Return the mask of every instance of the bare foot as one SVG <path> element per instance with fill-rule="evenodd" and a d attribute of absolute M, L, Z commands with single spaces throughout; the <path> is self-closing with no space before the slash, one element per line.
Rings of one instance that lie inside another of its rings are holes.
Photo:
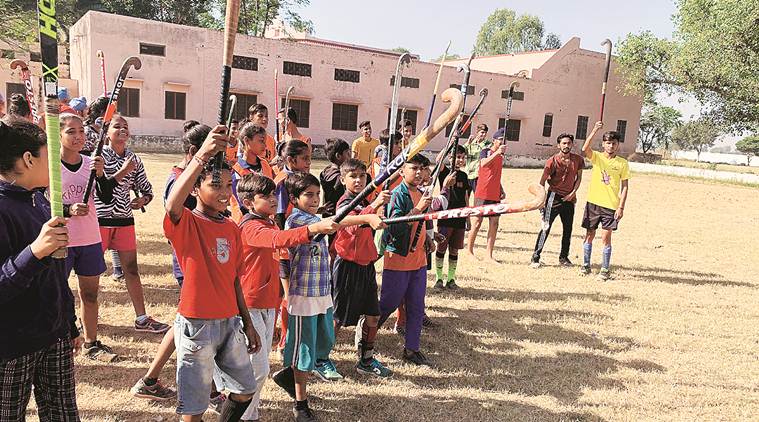
<path fill-rule="evenodd" d="M 467 255 L 471 257 L 475 257 L 475 255 L 471 249 L 467 249 L 466 251 Z"/>
<path fill-rule="evenodd" d="M 497 264 L 501 264 L 501 262 L 493 257 L 491 256 L 489 256 L 488 259 L 491 262 Z"/>

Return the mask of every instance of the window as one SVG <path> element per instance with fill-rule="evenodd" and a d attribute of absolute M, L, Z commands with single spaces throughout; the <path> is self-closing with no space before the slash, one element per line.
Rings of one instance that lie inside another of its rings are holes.
<path fill-rule="evenodd" d="M 468 138 L 471 134 L 472 129 L 472 125 L 470 125 L 467 129 L 461 136 L 461 138 Z M 451 123 L 446 127 L 445 136 L 447 138 L 449 137 L 452 129 L 453 123 Z M 465 114 L 462 117 L 461 121 L 460 126 L 464 124 L 470 116 Z"/>
<path fill-rule="evenodd" d="M 474 95 L 475 90 L 475 86 L 473 85 L 467 85 L 467 92 L 466 90 L 467 95 Z M 461 89 L 461 85 L 459 84 L 451 84 L 450 87 L 452 88 Z"/>
<path fill-rule="evenodd" d="M 122 87 L 120 91 L 117 107 L 118 113 L 126 117 L 139 117 L 140 94 L 140 90 L 135 88 L 128 88 Z"/>
<path fill-rule="evenodd" d="M 575 138 L 578 140 L 585 140 L 587 135 L 588 122 L 589 118 L 588 116 L 578 116 L 577 123 Z"/>
<path fill-rule="evenodd" d="M 26 90 L 24 84 L 8 82 L 6 84 L 6 104 L 12 95 L 18 93 L 26 97 Z"/>
<path fill-rule="evenodd" d="M 300 128 L 308 128 L 310 121 L 309 115 L 310 115 L 310 100 L 295 99 L 291 98 L 289 106 L 296 112 L 297 118 L 297 122 L 296 126 Z M 281 108 L 284 108 L 285 99 L 283 96 L 281 99 Z"/>
<path fill-rule="evenodd" d="M 519 140 L 521 128 L 521 121 L 517 120 L 509 119 L 506 128 L 506 132 L 505 137 L 507 141 L 518 142 Z M 503 128 L 505 123 L 505 118 L 499 118 L 498 128 Z"/>
<path fill-rule="evenodd" d="M 418 88 L 419 88 L 419 82 L 420 82 L 418 78 L 402 77 L 401 82 L 401 87 Z M 394 87 L 395 81 L 395 76 L 393 75 L 390 80 L 390 85 Z"/>
<path fill-rule="evenodd" d="M 332 126 L 332 130 L 353 131 L 357 131 L 358 109 L 358 105 L 333 103 Z"/>
<path fill-rule="evenodd" d="M 257 95 L 251 95 L 238 93 L 234 93 L 237 99 L 236 105 L 234 110 L 232 114 L 234 119 L 241 121 L 248 117 L 248 111 L 251 106 L 257 103 Z"/>
<path fill-rule="evenodd" d="M 620 142 L 624 142 L 625 138 L 627 122 L 626 120 L 618 120 L 617 122 L 617 126 L 616 130 L 620 135 Z"/>
<path fill-rule="evenodd" d="M 182 92 L 165 91 L 165 119 L 185 120 L 186 112 L 186 93 Z"/>
<path fill-rule="evenodd" d="M 165 47 L 166 46 L 162 45 L 143 43 L 139 43 L 139 53 L 144 55 L 165 56 Z"/>
<path fill-rule="evenodd" d="M 258 71 L 258 59 L 253 57 L 233 55 L 232 67 L 238 69 L 253 71 Z"/>
<path fill-rule="evenodd" d="M 406 110 L 404 118 L 411 121 L 413 133 L 416 133 L 418 112 L 417 110 Z M 401 110 L 399 109 L 397 114 L 396 121 L 396 126 L 400 131 L 401 117 Z M 388 107 L 387 123 L 391 122 L 390 121 L 390 110 Z M 390 127 L 388 123 L 388 127 Z"/>
<path fill-rule="evenodd" d="M 334 80 L 339 81 L 343 81 L 356 83 L 360 83 L 360 72 L 358 71 L 343 69 L 335 68 Z"/>
<path fill-rule="evenodd" d="M 40 52 L 30 52 L 30 62 L 42 62 L 42 57 Z"/>
<path fill-rule="evenodd" d="M 285 61 L 283 63 L 283 73 L 293 75 L 308 77 L 312 77 L 312 66 L 309 64 L 293 62 Z"/>
<path fill-rule="evenodd" d="M 553 114 L 551 113 L 546 113 L 544 117 L 543 129 L 542 136 L 545 137 L 551 137 L 553 118 Z"/>
<path fill-rule="evenodd" d="M 516 101 L 524 101 L 524 92 L 520 91 L 516 91 L 516 89 L 515 88 L 512 99 Z M 501 96 L 503 99 L 507 99 L 508 97 L 509 90 L 502 90 L 502 92 Z"/>

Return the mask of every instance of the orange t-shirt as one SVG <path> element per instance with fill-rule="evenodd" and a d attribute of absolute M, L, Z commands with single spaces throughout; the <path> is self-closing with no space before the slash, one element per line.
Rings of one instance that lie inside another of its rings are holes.
<path fill-rule="evenodd" d="M 270 134 L 266 134 L 265 140 L 266 150 L 265 148 L 264 159 L 269 162 L 276 157 L 276 147 L 274 138 Z"/>
<path fill-rule="evenodd" d="M 242 242 L 239 228 L 230 220 L 215 221 L 183 207 L 183 213 L 178 224 L 173 224 L 167 213 L 164 219 L 163 226 L 165 235 L 171 243 L 184 276 L 184 280 L 180 295 L 178 313 L 187 318 L 214 319 L 223 319 L 232 317 L 238 314 L 234 281 L 244 274 L 244 266 Z"/>
<path fill-rule="evenodd" d="M 426 251 L 424 245 L 425 236 L 424 229 L 419 238 L 416 250 L 412 252 L 410 245 L 408 254 L 404 256 L 393 252 L 385 251 L 384 256 L 384 269 L 399 271 L 414 271 L 427 266 L 427 262 Z M 419 224 L 424 224 L 424 222 L 417 222 L 409 225 L 410 235 L 410 242 L 413 242 L 413 238 Z M 417 190 L 413 191 L 409 190 L 413 203 L 416 204 L 420 200 L 422 193 Z"/>
<path fill-rule="evenodd" d="M 237 145 L 233 147 L 227 147 L 226 151 L 225 152 L 225 158 L 227 162 L 231 164 L 237 161 L 237 157 L 238 147 Z"/>

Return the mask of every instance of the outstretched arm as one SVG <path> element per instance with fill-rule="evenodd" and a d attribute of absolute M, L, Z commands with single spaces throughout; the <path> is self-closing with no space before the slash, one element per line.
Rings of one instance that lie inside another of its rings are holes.
<path fill-rule="evenodd" d="M 585 157 L 592 160 L 592 154 L 591 143 L 597 132 L 599 130 L 603 127 L 603 122 L 599 121 L 594 126 L 590 134 L 586 139 L 583 145 L 582 151 Z"/>

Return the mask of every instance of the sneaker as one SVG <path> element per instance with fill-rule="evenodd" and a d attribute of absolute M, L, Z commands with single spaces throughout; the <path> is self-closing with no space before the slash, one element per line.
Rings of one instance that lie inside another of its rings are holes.
<path fill-rule="evenodd" d="M 405 336 L 405 326 L 403 325 L 396 325 L 394 328 L 394 332 L 399 335 L 401 336 Z"/>
<path fill-rule="evenodd" d="M 537 269 L 541 267 L 542 265 L 543 264 L 539 261 L 532 261 L 530 264 L 530 268 Z"/>
<path fill-rule="evenodd" d="M 585 276 L 591 274 L 591 270 L 590 266 L 582 265 L 580 271 L 580 275 Z"/>
<path fill-rule="evenodd" d="M 281 388 L 294 400 L 296 399 L 295 385 L 295 381 L 293 369 L 290 367 L 286 367 L 279 371 L 275 372 L 272 376 L 273 381 Z"/>
<path fill-rule="evenodd" d="M 293 415 L 296 422 L 319 422 L 315 414 L 308 406 L 304 409 L 299 409 L 293 408 Z"/>
<path fill-rule="evenodd" d="M 208 409 L 218 414 L 220 414 L 225 401 L 227 400 L 227 396 L 222 393 L 218 393 L 217 395 L 210 397 Z"/>
<path fill-rule="evenodd" d="M 403 360 L 405 361 L 419 366 L 423 365 L 427 366 L 431 366 L 431 364 L 424 354 L 419 351 L 411 351 L 407 349 L 404 349 L 403 354 Z"/>
<path fill-rule="evenodd" d="M 334 364 L 331 360 L 326 360 L 320 364 L 317 362 L 315 369 L 311 372 L 319 377 L 322 381 L 338 381 L 343 379 L 343 377 L 337 370 Z"/>
<path fill-rule="evenodd" d="M 563 258 L 559 258 L 559 264 L 562 266 L 569 267 L 573 266 L 573 264 L 568 258 L 564 257 Z"/>
<path fill-rule="evenodd" d="M 605 268 L 601 268 L 601 269 L 598 274 L 597 278 L 601 281 L 607 281 L 611 279 L 611 274 L 609 269 Z"/>
<path fill-rule="evenodd" d="M 369 363 L 365 363 L 360 359 L 356 366 L 356 369 L 358 373 L 374 375 L 383 378 L 387 378 L 392 376 L 393 372 L 380 363 L 377 359 L 373 358 Z"/>
<path fill-rule="evenodd" d="M 439 279 L 435 282 L 434 288 L 438 289 L 442 289 L 444 288 L 444 284 L 443 280 Z"/>
<path fill-rule="evenodd" d="M 125 277 L 123 273 L 119 273 L 115 272 L 111 275 L 111 279 L 115 282 L 123 282 L 125 281 Z"/>
<path fill-rule="evenodd" d="M 422 326 L 425 328 L 431 328 L 435 326 L 434 322 L 425 314 L 423 317 Z"/>
<path fill-rule="evenodd" d="M 452 290 L 459 289 L 459 287 L 456 283 L 455 280 L 450 280 L 446 283 L 445 287 Z"/>
<path fill-rule="evenodd" d="M 170 326 L 166 324 L 159 322 L 155 320 L 151 317 L 147 317 L 142 323 L 135 321 L 135 330 L 141 332 L 157 333 L 158 334 L 164 333 L 169 330 Z"/>
<path fill-rule="evenodd" d="M 117 359 L 118 355 L 114 353 L 111 348 L 103 344 L 97 339 L 91 346 L 84 345 L 82 354 L 86 357 L 93 360 L 104 362 L 112 362 Z"/>
<path fill-rule="evenodd" d="M 163 386 L 159 380 L 153 386 L 148 386 L 145 382 L 143 378 L 140 378 L 134 386 L 130 389 L 130 393 L 137 398 L 149 399 L 157 401 L 166 401 L 176 397 L 176 391 L 170 388 Z"/>

